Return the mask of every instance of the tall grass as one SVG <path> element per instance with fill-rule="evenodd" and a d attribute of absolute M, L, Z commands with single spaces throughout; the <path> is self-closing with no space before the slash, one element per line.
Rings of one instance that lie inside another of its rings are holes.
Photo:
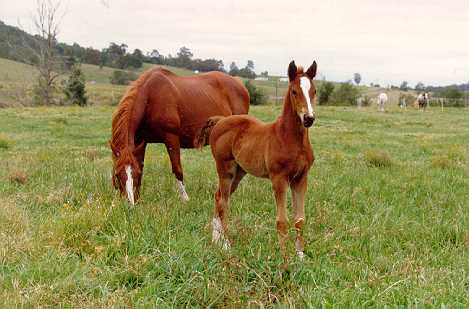
<path fill-rule="evenodd" d="M 232 199 L 229 221 L 229 235 L 233 242 L 232 250 L 226 251 L 211 244 L 210 222 L 213 212 L 213 196 L 217 182 L 215 167 L 208 148 L 201 151 L 184 150 L 182 159 L 190 201 L 185 204 L 179 201 L 168 158 L 162 145 L 150 145 L 146 158 L 141 200 L 133 209 L 114 192 L 110 182 L 111 161 L 108 145 L 112 107 L 67 108 L 5 109 L 0 114 L 0 131 L 15 142 L 15 146 L 0 150 L 0 301 L 5 306 L 56 306 L 89 307 L 144 306 L 150 307 L 215 306 L 272 306 L 280 304 L 307 306 L 446 306 L 463 307 L 468 306 L 469 240 L 469 148 L 469 125 L 466 114 L 450 109 L 442 113 L 433 109 L 424 113 L 411 110 L 404 112 L 396 110 L 383 114 L 367 109 L 319 107 L 317 123 L 309 131 L 316 159 L 310 175 L 307 195 L 305 236 L 307 257 L 303 263 L 294 258 L 294 230 L 290 231 L 289 253 L 290 257 L 289 272 L 281 272 L 275 224 L 275 210 L 270 183 L 247 175 Z M 385 153 L 393 162 L 385 168 L 377 168 L 363 160 L 366 150 Z M 252 113 L 261 119 L 272 120 L 279 114 L 281 106 L 252 106 Z M 432 166 L 432 157 L 442 155 L 452 162 L 450 168 Z M 24 183 L 8 180 L 17 170 L 27 177 Z"/>

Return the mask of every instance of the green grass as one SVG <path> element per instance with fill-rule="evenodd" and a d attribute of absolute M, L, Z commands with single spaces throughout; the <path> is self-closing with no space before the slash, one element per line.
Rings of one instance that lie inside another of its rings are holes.
<path fill-rule="evenodd" d="M 141 200 L 132 210 L 112 189 L 110 180 L 111 160 L 108 145 L 112 107 L 87 107 L 2 109 L 0 113 L 0 130 L 11 142 L 9 147 L 0 149 L 0 299 L 6 307 L 15 305 L 88 307 L 128 305 L 167 306 L 271 306 L 275 304 L 359 306 L 410 305 L 449 305 L 465 307 L 469 304 L 469 135 L 468 112 L 461 109 L 431 110 L 424 113 L 411 110 L 377 113 L 374 108 L 363 109 L 319 107 L 317 123 L 309 130 L 316 160 L 309 177 L 305 231 L 307 259 L 302 263 L 295 258 L 293 244 L 289 243 L 290 265 L 288 273 L 279 272 L 280 258 L 275 227 L 275 208 L 269 181 L 247 176 L 232 199 L 229 234 L 234 243 L 231 250 L 226 252 L 211 244 L 211 222 L 216 175 L 209 149 L 183 151 L 183 164 L 190 201 L 186 205 L 179 201 L 168 158 L 162 145 L 151 145 L 147 153 Z M 364 151 L 385 153 L 393 162 L 385 168 L 370 166 L 364 158 Z M 280 106 L 252 107 L 252 114 L 264 120 L 274 119 L 281 110 Z M 435 156 L 449 160 L 449 165 L 435 164 Z"/>

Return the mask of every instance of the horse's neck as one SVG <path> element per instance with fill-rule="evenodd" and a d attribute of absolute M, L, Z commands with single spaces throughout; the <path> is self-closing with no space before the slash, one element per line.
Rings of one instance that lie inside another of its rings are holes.
<path fill-rule="evenodd" d="M 305 139 L 309 140 L 308 137 L 308 130 L 302 125 L 301 121 L 298 116 L 293 109 L 288 92 L 284 100 L 284 104 L 283 111 L 281 115 L 277 121 L 283 137 L 290 140 L 294 140 L 300 142 L 304 142 Z"/>

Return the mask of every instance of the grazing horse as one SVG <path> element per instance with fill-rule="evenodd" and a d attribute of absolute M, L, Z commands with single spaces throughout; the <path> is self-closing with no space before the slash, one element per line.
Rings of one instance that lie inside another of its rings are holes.
<path fill-rule="evenodd" d="M 420 93 L 417 98 L 418 108 L 421 109 L 426 110 L 426 108 L 428 105 L 428 100 L 429 98 L 428 93 L 424 92 L 426 93 Z"/>
<path fill-rule="evenodd" d="M 164 143 L 170 158 L 172 170 L 176 177 L 178 188 L 181 198 L 185 201 L 189 199 L 184 186 L 180 155 L 180 148 L 194 148 L 197 142 L 196 138 L 200 133 L 208 118 L 217 115 L 247 114 L 249 107 L 249 96 L 248 92 L 240 80 L 220 72 L 211 72 L 188 77 L 178 76 L 168 70 L 158 67 L 145 71 L 129 88 L 121 100 L 112 120 L 112 137 L 110 143 L 113 161 L 113 183 L 115 188 L 120 190 L 121 194 L 127 194 L 128 201 L 132 204 L 138 199 L 144 163 L 145 150 L 147 143 Z"/>
<path fill-rule="evenodd" d="M 289 83 L 281 116 L 274 123 L 264 123 L 249 115 L 244 115 L 213 118 L 209 120 L 216 123 L 209 133 L 209 142 L 216 165 L 219 181 L 218 189 L 215 194 L 215 207 L 214 211 L 212 241 L 216 243 L 222 241 L 223 247 L 228 248 L 230 244 L 225 235 L 227 229 L 226 222 L 230 196 L 236 189 L 240 181 L 247 173 L 259 177 L 271 179 L 277 207 L 277 214 L 276 221 L 280 247 L 284 260 L 284 268 L 287 264 L 287 255 L 285 251 L 285 242 L 287 238 L 288 221 L 287 212 L 287 187 L 291 188 L 294 212 L 294 225 L 296 229 L 296 240 L 295 245 L 298 256 L 302 259 L 304 255 L 304 241 L 302 235 L 302 230 L 305 220 L 304 205 L 308 172 L 314 161 L 313 151 L 309 139 L 308 128 L 313 125 L 315 118 L 313 104 L 316 94 L 316 88 L 312 81 L 316 74 L 317 66 L 315 61 L 306 72 L 292 61 L 288 68 Z"/>
<path fill-rule="evenodd" d="M 378 110 L 384 113 L 385 109 L 384 107 L 388 100 L 388 98 L 387 94 L 383 92 L 384 93 L 380 93 L 378 97 Z"/>

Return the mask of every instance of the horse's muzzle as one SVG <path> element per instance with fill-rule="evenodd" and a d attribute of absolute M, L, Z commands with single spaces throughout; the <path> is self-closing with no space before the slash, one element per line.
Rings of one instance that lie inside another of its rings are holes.
<path fill-rule="evenodd" d="M 315 120 L 315 117 L 312 115 L 306 115 L 306 113 L 303 117 L 303 123 L 304 127 L 308 128 L 312 126 Z"/>

